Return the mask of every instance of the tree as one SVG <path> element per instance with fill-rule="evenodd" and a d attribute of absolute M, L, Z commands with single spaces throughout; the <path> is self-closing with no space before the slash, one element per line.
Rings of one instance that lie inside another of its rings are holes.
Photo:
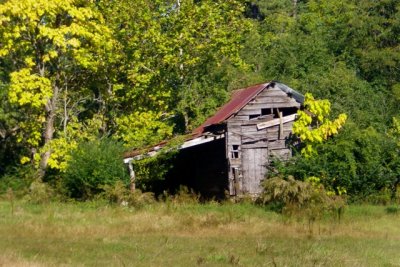
<path fill-rule="evenodd" d="M 9 71 L 8 102 L 20 111 L 19 124 L 20 128 L 18 140 L 31 148 L 32 153 L 36 155 L 39 164 L 40 176 L 43 176 L 52 154 L 52 142 L 55 137 L 61 136 L 56 123 L 63 122 L 65 137 L 69 120 L 67 109 L 72 95 L 76 94 L 85 95 L 88 91 L 79 78 L 101 69 L 105 51 L 110 50 L 112 45 L 110 37 L 110 30 L 104 25 L 104 21 L 100 13 L 93 8 L 91 1 L 69 0 L 55 0 L 51 1 L 43 0 L 12 0 L 1 3 L 0 8 L 0 52 L 1 60 L 12 62 L 12 67 Z"/>
<path fill-rule="evenodd" d="M 99 7 L 105 15 L 108 24 L 113 30 L 115 37 L 121 44 L 119 53 L 123 56 L 117 68 L 120 72 L 115 76 L 118 86 L 114 86 L 115 100 L 118 112 L 115 117 L 117 135 L 131 147 L 139 147 L 162 140 L 172 135 L 173 131 L 179 129 L 181 133 L 191 129 L 201 116 L 205 116 L 224 101 L 226 96 L 226 82 L 220 66 L 228 62 L 237 65 L 244 65 L 239 56 L 241 45 L 242 35 L 250 24 L 242 15 L 243 5 L 237 0 L 221 1 L 195 1 L 189 0 L 175 1 L 126 1 L 121 0 L 112 2 L 100 2 Z M 181 121 L 181 127 L 173 127 Z"/>
<path fill-rule="evenodd" d="M 338 134 L 338 130 L 342 128 L 347 119 L 347 115 L 343 113 L 338 116 L 335 120 L 331 121 L 328 117 L 330 113 L 330 102 L 327 100 L 315 100 L 311 94 L 307 93 L 303 104 L 306 110 L 299 110 L 297 119 L 293 125 L 293 133 L 299 137 L 303 147 L 301 153 L 308 157 L 317 152 L 312 145 L 320 143 L 332 136 Z"/>

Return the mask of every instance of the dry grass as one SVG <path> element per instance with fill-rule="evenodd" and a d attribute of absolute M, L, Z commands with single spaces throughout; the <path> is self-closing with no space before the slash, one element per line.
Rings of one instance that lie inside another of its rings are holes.
<path fill-rule="evenodd" d="M 120 207 L 113 207 L 99 203 L 88 203 L 33 205 L 25 203 L 16 203 L 13 215 L 8 202 L 0 202 L 0 248 L 3 252 L 0 258 L 0 266 L 174 266 L 360 266 L 400 266 L 400 230 L 399 215 L 385 214 L 385 207 L 357 206 L 349 208 L 340 224 L 328 217 L 313 225 L 311 233 L 307 221 L 289 219 L 249 204 L 176 204 L 178 205 L 160 203 L 138 210 Z"/>

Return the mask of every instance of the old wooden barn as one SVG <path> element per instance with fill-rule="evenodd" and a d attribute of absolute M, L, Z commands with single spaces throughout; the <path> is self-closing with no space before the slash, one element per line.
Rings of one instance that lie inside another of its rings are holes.
<path fill-rule="evenodd" d="M 273 157 L 277 157 L 281 159 L 286 159 L 291 156 L 291 152 L 287 144 L 297 112 L 304 100 L 304 96 L 280 82 L 269 82 L 234 91 L 229 102 L 224 105 L 211 117 L 207 119 L 204 123 L 192 132 L 191 137 L 180 146 L 178 154 L 174 161 L 172 170 L 168 174 L 164 184 L 165 188 L 173 190 L 181 185 L 187 186 L 207 197 L 223 197 L 226 191 L 231 196 L 256 195 L 261 192 L 260 184 L 267 172 L 267 166 Z M 124 161 L 130 165 L 132 179 L 134 177 L 132 163 L 136 158 L 144 156 L 128 153 Z M 151 148 L 147 155 L 155 155 L 162 145 Z"/>

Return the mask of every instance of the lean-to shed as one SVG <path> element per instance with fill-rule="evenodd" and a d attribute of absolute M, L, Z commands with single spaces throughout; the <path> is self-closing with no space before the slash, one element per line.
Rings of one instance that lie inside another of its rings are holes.
<path fill-rule="evenodd" d="M 172 169 L 169 173 L 165 184 L 167 188 L 175 188 L 181 185 L 187 186 L 207 197 L 222 197 L 227 190 L 231 196 L 256 195 L 261 192 L 260 184 L 267 172 L 267 166 L 273 156 L 282 159 L 286 159 L 292 155 L 287 143 L 291 133 L 297 110 L 301 107 L 305 97 L 284 84 L 276 82 L 270 82 L 256 85 L 234 91 L 229 102 L 224 105 L 211 117 L 206 120 L 203 124 L 193 131 L 191 137 L 181 145 Z M 138 155 L 127 153 L 125 163 L 131 163 Z M 155 155 L 162 145 L 151 148 L 147 155 Z"/>

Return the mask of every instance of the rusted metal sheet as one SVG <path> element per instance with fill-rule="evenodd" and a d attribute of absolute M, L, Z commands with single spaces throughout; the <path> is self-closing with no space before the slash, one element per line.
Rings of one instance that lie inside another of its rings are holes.
<path fill-rule="evenodd" d="M 219 109 L 213 116 L 209 118 L 201 125 L 193 131 L 193 134 L 201 134 L 207 126 L 220 123 L 227 119 L 236 113 L 241 109 L 253 98 L 265 88 L 270 84 L 268 83 L 263 83 L 234 91 L 230 101 Z"/>

